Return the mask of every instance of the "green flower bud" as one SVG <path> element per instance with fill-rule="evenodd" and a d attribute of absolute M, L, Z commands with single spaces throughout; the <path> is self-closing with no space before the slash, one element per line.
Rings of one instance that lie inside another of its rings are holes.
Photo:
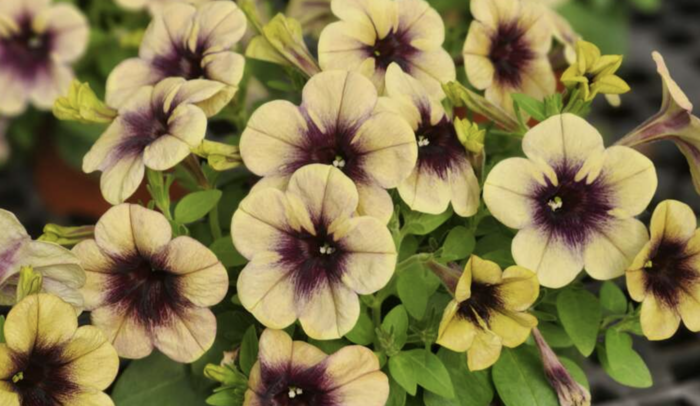
<path fill-rule="evenodd" d="M 191 152 L 200 157 L 207 159 L 209 164 L 214 170 L 221 171 L 232 169 L 241 165 L 242 161 L 239 150 L 240 149 L 236 146 L 211 141 L 205 140 Z"/>
<path fill-rule="evenodd" d="M 88 83 L 82 83 L 75 80 L 70 87 L 68 95 L 58 98 L 54 104 L 53 109 L 53 113 L 58 119 L 68 121 L 77 121 L 83 123 L 111 123 L 117 115 L 116 111 L 110 108 L 98 98 Z"/>
<path fill-rule="evenodd" d="M 481 130 L 476 123 L 472 123 L 466 119 L 458 119 L 454 123 L 458 138 L 462 144 L 468 151 L 476 154 L 480 154 L 484 148 L 485 130 Z"/>
<path fill-rule="evenodd" d="M 54 224 L 47 224 L 44 228 L 44 234 L 39 237 L 39 240 L 43 241 L 52 242 L 64 246 L 71 247 L 86 239 L 93 238 L 95 226 L 64 227 Z"/>
<path fill-rule="evenodd" d="M 33 267 L 29 266 L 22 266 L 20 272 L 20 278 L 17 287 L 17 302 L 19 303 L 21 300 L 30 295 L 40 293 L 43 283 L 43 276 L 39 273 L 34 271 Z"/>

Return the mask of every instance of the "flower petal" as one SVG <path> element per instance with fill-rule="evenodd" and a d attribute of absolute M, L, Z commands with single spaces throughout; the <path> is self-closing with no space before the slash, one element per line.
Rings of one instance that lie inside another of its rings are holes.
<path fill-rule="evenodd" d="M 291 229 L 288 221 L 287 214 L 291 210 L 284 193 L 276 189 L 269 188 L 258 191 L 247 196 L 240 204 L 233 216 L 231 228 L 233 241 L 236 248 L 245 258 L 250 260 L 258 253 L 274 250 L 281 239 L 286 238 Z"/>
<path fill-rule="evenodd" d="M 444 95 L 441 84 L 456 80 L 456 70 L 454 61 L 448 52 L 441 47 L 438 49 L 420 52 L 412 56 L 408 62 L 410 66 L 408 69 L 408 73 L 424 85 L 429 94 L 437 99 L 441 99 Z"/>
<path fill-rule="evenodd" d="M 389 396 L 389 382 L 386 374 L 380 371 L 376 371 L 362 376 L 330 392 L 329 395 L 338 400 L 339 404 L 346 406 L 381 406 L 385 405 Z"/>
<path fill-rule="evenodd" d="M 524 343 L 528 338 L 533 327 L 537 326 L 537 318 L 527 313 L 495 312 L 488 321 L 489 329 L 501 338 L 503 346 L 514 348 Z"/>
<path fill-rule="evenodd" d="M 46 69 L 40 72 L 35 76 L 33 87 L 31 88 L 30 99 L 35 106 L 43 110 L 50 110 L 57 98 L 67 93 L 74 78 L 74 72 L 68 67 L 59 63 L 52 61 Z"/>
<path fill-rule="evenodd" d="M 492 215 L 509 228 L 522 229 L 533 223 L 533 201 L 531 197 L 532 192 L 538 183 L 538 179 L 543 179 L 542 172 L 529 160 L 522 158 L 509 158 L 498 163 L 489 173 L 484 186 L 484 201 Z"/>
<path fill-rule="evenodd" d="M 475 19 L 491 27 L 497 27 L 499 23 L 507 23 L 512 21 L 518 16 L 521 10 L 521 3 L 517 0 L 475 0 L 470 3 L 471 12 Z"/>
<path fill-rule="evenodd" d="M 142 182 L 145 174 L 145 166 L 143 161 L 143 157 L 140 155 L 127 155 L 115 162 L 113 166 L 105 169 L 101 177 L 100 187 L 104 198 L 111 204 L 116 205 L 122 203 L 134 194 Z"/>
<path fill-rule="evenodd" d="M 40 33 L 50 32 L 52 40 L 51 44 L 52 48 L 52 53 L 60 63 L 70 63 L 74 62 L 84 54 L 88 43 L 89 35 L 89 28 L 87 20 L 83 14 L 74 6 L 67 4 L 57 4 L 46 9 L 34 18 L 33 25 L 36 31 Z"/>
<path fill-rule="evenodd" d="M 389 231 L 386 226 L 376 219 L 371 217 L 361 217 L 351 219 L 348 226 L 351 230 L 337 241 L 344 252 L 346 258 L 344 262 L 345 270 L 342 277 L 343 283 L 356 292 L 365 295 L 373 293 L 384 287 L 389 281 L 393 275 L 397 257 L 395 245 Z"/>
<path fill-rule="evenodd" d="M 232 52 L 217 52 L 204 57 L 202 61 L 202 66 L 208 79 L 233 87 L 237 88 L 242 79 L 245 68 L 245 59 L 242 55 Z M 236 93 L 231 91 L 230 95 L 231 97 Z"/>
<path fill-rule="evenodd" d="M 194 6 L 183 3 L 175 3 L 162 10 L 162 12 L 154 16 L 145 33 L 139 49 L 139 57 L 145 61 L 151 61 L 157 57 L 167 56 L 175 48 L 184 46 L 187 42 L 189 34 L 191 33 L 194 20 L 197 10 Z"/>
<path fill-rule="evenodd" d="M 398 9 L 398 17 L 399 19 L 397 31 L 402 32 L 409 38 L 411 46 L 420 50 L 432 50 L 438 48 L 443 44 L 445 37 L 445 30 L 444 23 L 441 17 L 435 9 L 431 8 L 429 3 L 421 0 L 404 0 Z"/>
<path fill-rule="evenodd" d="M 135 94 L 143 87 L 152 85 L 162 79 L 162 75 L 147 62 L 138 58 L 131 58 L 122 62 L 114 68 L 107 79 L 106 88 L 106 103 L 113 108 L 121 108 Z"/>
<path fill-rule="evenodd" d="M 503 271 L 503 278 L 498 290 L 500 298 L 505 308 L 512 311 L 524 311 L 534 304 L 539 295 L 539 284 L 536 274 L 529 270 L 519 266 L 512 266 Z"/>
<path fill-rule="evenodd" d="M 14 360 L 15 354 L 6 344 L 0 344 L 0 381 L 9 381 L 12 376 L 16 373 L 16 368 Z M 3 391 L 0 387 L 0 393 Z"/>
<path fill-rule="evenodd" d="M 378 186 L 361 184 L 356 184 L 359 199 L 357 211 L 360 216 L 370 216 L 375 218 L 387 225 L 394 213 L 394 203 L 388 191 Z"/>
<path fill-rule="evenodd" d="M 120 357 L 131 359 L 140 359 L 150 355 L 153 350 L 153 344 L 151 336 L 145 327 L 131 314 L 127 313 L 121 308 L 117 306 L 102 306 L 91 311 L 91 321 L 93 325 L 101 329 L 110 343 L 114 346 Z"/>
<path fill-rule="evenodd" d="M 441 322 L 439 336 L 436 343 L 455 352 L 465 352 L 470 348 L 477 333 L 477 328 L 467 320 L 460 317 L 455 313 L 458 311 L 459 305 L 456 301 L 452 301 L 446 309 Z"/>
<path fill-rule="evenodd" d="M 477 213 L 480 202 L 480 189 L 479 182 L 469 162 L 466 159 L 456 164 L 458 166 L 450 168 L 448 173 L 451 189 L 451 198 L 452 206 L 456 214 L 463 217 L 469 217 Z"/>
<path fill-rule="evenodd" d="M 674 200 L 665 200 L 657 205 L 653 213 L 650 225 L 651 237 L 653 241 L 659 241 L 664 238 L 671 240 L 684 242 L 689 240 L 695 235 L 697 224 L 697 220 L 694 212 L 687 204 Z"/>
<path fill-rule="evenodd" d="M 643 333 L 648 339 L 653 341 L 658 340 L 664 340 L 669 338 L 674 335 L 680 325 L 681 317 L 675 310 L 667 306 L 661 302 L 653 295 L 649 295 L 643 300 L 640 316 L 640 320 Z"/>
<path fill-rule="evenodd" d="M 360 346 L 347 346 L 330 355 L 323 363 L 328 379 L 327 390 L 334 388 L 338 388 L 353 382 L 366 375 L 377 371 L 380 369 L 378 357 L 370 349 Z"/>
<path fill-rule="evenodd" d="M 319 340 L 337 339 L 348 333 L 356 324 L 360 314 L 360 302 L 356 293 L 342 284 L 334 284 L 330 282 L 320 282 L 309 297 L 304 298 L 303 302 L 299 303 L 299 320 L 305 333 L 310 337 Z"/>
<path fill-rule="evenodd" d="M 190 155 L 191 147 L 176 137 L 167 134 L 160 137 L 145 148 L 143 158 L 144 165 L 151 169 L 158 171 L 165 171 L 171 169 L 177 165 Z M 195 108 L 194 106 L 189 106 Z"/>
<path fill-rule="evenodd" d="M 12 308 L 7 317 L 4 328 L 5 334 L 5 341 L 10 349 L 19 353 L 27 354 L 36 346 L 41 346 L 49 348 L 67 343 L 74 335 L 78 327 L 76 312 L 71 306 L 54 295 L 44 294 L 37 294 L 28 296 Z"/>
<path fill-rule="evenodd" d="M 501 338 L 487 328 L 486 330 L 480 330 L 475 337 L 472 345 L 467 352 L 467 360 L 470 371 L 476 371 L 485 369 L 491 366 L 497 361 L 500 356 L 502 348 Z"/>
<path fill-rule="evenodd" d="M 208 48 L 218 50 L 222 49 L 226 50 L 232 47 L 242 38 L 246 31 L 247 20 L 243 12 L 237 6 L 234 2 L 219 1 L 215 2 L 207 2 L 197 9 L 196 25 L 197 29 L 197 43 L 205 43 Z"/>
<path fill-rule="evenodd" d="M 216 319 L 213 313 L 208 308 L 187 308 L 171 314 L 171 321 L 165 325 L 153 327 L 154 346 L 164 354 L 176 362 L 190 363 L 200 358 L 204 353 L 210 349 L 214 342 L 217 330 Z"/>
<path fill-rule="evenodd" d="M 225 268 L 210 250 L 195 240 L 188 237 L 179 237 L 169 244 L 167 258 L 169 264 L 168 268 L 171 272 L 181 274 L 177 285 L 181 294 L 196 306 L 205 307 L 213 306 L 221 302 L 226 295 L 229 285 L 228 275 Z"/>
<path fill-rule="evenodd" d="M 499 285 L 502 281 L 503 273 L 499 265 L 492 261 L 488 260 L 484 260 L 475 255 L 472 255 L 468 264 L 470 266 L 470 270 L 473 282 L 492 285 Z"/>
<path fill-rule="evenodd" d="M 0 381 L 0 404 L 8 406 L 21 406 L 19 395 L 14 391 L 14 386 L 7 382 Z"/>
<path fill-rule="evenodd" d="M 31 239 L 22 225 L 13 213 L 0 209 L 0 229 L 4 231 L 0 235 L 0 284 L 13 274 L 18 271 L 16 261 L 21 257 L 25 247 L 27 247 Z"/>
<path fill-rule="evenodd" d="M 170 241 L 172 237 L 172 228 L 166 218 L 161 213 L 133 204 L 129 204 L 129 211 L 130 225 L 136 248 L 141 256 L 149 257 L 153 256 L 167 245 Z M 97 243 L 104 248 L 101 240 Z"/>
<path fill-rule="evenodd" d="M 634 216 L 644 212 L 654 195 L 658 182 L 654 165 L 649 159 L 640 153 L 630 148 L 621 146 L 614 146 L 607 149 L 605 153 L 605 162 L 601 174 L 605 179 L 605 183 L 613 190 L 616 210 L 623 210 L 627 216 Z"/>
<path fill-rule="evenodd" d="M 418 165 L 407 179 L 399 185 L 398 190 L 402 199 L 412 210 L 430 214 L 441 214 L 448 208 L 451 198 L 451 186 L 447 179 L 443 179 L 440 175 L 429 168 L 425 166 Z"/>
<path fill-rule="evenodd" d="M 258 358 L 261 364 L 262 368 L 269 370 L 281 370 L 286 371 L 291 362 L 293 354 L 293 342 L 291 338 L 285 331 L 272 329 L 266 329 L 261 335 L 259 341 L 259 351 Z"/>
<path fill-rule="evenodd" d="M 398 5 L 392 1 L 384 0 L 352 0 L 340 1 L 336 0 L 331 2 L 331 7 L 332 11 L 339 19 L 356 22 L 364 25 L 366 30 L 374 30 L 378 38 L 383 38 L 387 36 L 391 30 L 396 25 L 398 17 Z"/>
<path fill-rule="evenodd" d="M 527 227 L 518 232 L 512 243 L 512 254 L 517 264 L 537 273 L 539 282 L 543 287 L 558 288 L 566 285 L 574 280 L 583 267 L 584 263 L 583 255 L 579 248 L 570 246 L 553 234 L 544 232 L 532 227 Z"/>
<path fill-rule="evenodd" d="M 106 393 L 96 390 L 84 390 L 68 395 L 62 400 L 72 406 L 113 406 L 114 404 L 112 399 Z"/>
<path fill-rule="evenodd" d="M 621 276 L 648 240 L 647 230 L 644 224 L 633 218 L 621 220 L 611 220 L 607 226 L 592 235 L 584 251 L 585 266 L 587 273 L 595 279 L 606 280 Z"/>
<path fill-rule="evenodd" d="M 93 326 L 83 326 L 78 329 L 73 338 L 64 349 L 62 359 L 67 363 L 72 382 L 80 386 L 103 390 L 110 386 L 115 379 L 119 370 L 119 359 L 115 349 L 107 340 L 101 330 Z"/>

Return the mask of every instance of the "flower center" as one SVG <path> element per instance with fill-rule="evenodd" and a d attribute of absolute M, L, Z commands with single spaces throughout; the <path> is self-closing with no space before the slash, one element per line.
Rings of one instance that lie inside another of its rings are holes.
<path fill-rule="evenodd" d="M 332 163 L 334 167 L 341 169 L 345 167 L 346 163 L 344 159 L 340 155 L 336 155 L 336 156 L 333 162 Z"/>
<path fill-rule="evenodd" d="M 134 155 L 142 153 L 146 147 L 167 133 L 168 135 L 169 127 L 168 121 L 171 114 L 162 110 L 164 108 L 157 108 L 152 111 L 142 111 L 125 113 L 122 117 L 123 122 L 125 126 L 126 137 L 120 142 L 118 151 L 123 155 Z"/>
<path fill-rule="evenodd" d="M 650 257 L 644 265 L 644 278 L 646 290 L 667 306 L 673 308 L 679 305 L 681 293 L 691 291 L 692 285 L 698 282 L 699 278 L 692 265 L 696 255 L 686 253 L 686 243 L 679 241 L 664 239 L 652 250 Z"/>
<path fill-rule="evenodd" d="M 578 246 L 586 241 L 592 232 L 601 229 L 610 218 L 609 212 L 613 207 L 610 201 L 610 191 L 602 175 L 589 185 L 584 180 L 576 182 L 575 177 L 579 167 L 571 167 L 562 166 L 554 168 L 559 184 L 555 186 L 547 177 L 545 186 L 536 184 L 532 193 L 532 197 L 535 203 L 534 208 L 535 225 L 561 239 L 570 246 Z"/>
<path fill-rule="evenodd" d="M 201 79 L 206 79 L 206 72 L 201 64 L 204 57 L 204 50 L 202 46 L 198 46 L 195 51 L 190 50 L 188 46 L 179 46 L 174 48 L 168 56 L 158 56 L 151 62 L 155 69 L 161 72 L 163 78 L 170 77 L 180 77 L 188 80 Z"/>
<path fill-rule="evenodd" d="M 290 399 L 294 399 L 298 396 L 303 395 L 304 391 L 300 388 L 294 387 L 295 386 L 290 386 L 288 389 L 288 396 Z"/>
<path fill-rule="evenodd" d="M 498 285 L 487 284 L 476 282 L 472 282 L 471 289 L 471 294 L 470 298 L 461 303 L 458 310 L 459 316 L 469 321 L 476 326 L 480 326 L 477 316 L 488 324 L 493 312 L 503 307 L 503 303 L 500 297 L 499 289 Z"/>
<path fill-rule="evenodd" d="M 56 399 L 64 398 L 80 388 L 70 379 L 71 373 L 64 357 L 63 348 L 57 347 L 49 348 L 35 347 L 31 354 L 18 356 L 13 359 L 16 369 L 11 379 L 14 391 L 19 395 L 21 405 L 54 405 Z"/>
<path fill-rule="evenodd" d="M 48 69 L 50 54 L 54 44 L 53 34 L 49 32 L 42 34 L 38 34 L 33 31 L 31 21 L 28 17 L 18 22 L 19 29 L 16 33 L 4 38 L 0 37 L 0 59 L 4 65 L 11 68 L 25 80 L 33 80 L 39 72 Z"/>
<path fill-rule="evenodd" d="M 421 112 L 422 119 L 421 123 L 416 133 L 416 140 L 419 147 L 419 153 L 418 162 L 419 168 L 427 170 L 435 173 L 442 178 L 446 178 L 448 171 L 462 160 L 466 158 L 466 153 L 465 149 L 459 141 L 453 123 L 445 117 L 435 125 L 431 125 L 430 113 L 426 111 Z"/>
<path fill-rule="evenodd" d="M 395 62 L 405 71 L 410 70 L 409 58 L 418 51 L 411 45 L 409 40 L 404 33 L 397 33 L 392 30 L 386 37 L 377 40 L 373 46 L 368 46 L 367 50 L 369 57 L 375 58 L 375 65 L 376 69 L 386 70 L 391 63 Z"/>
<path fill-rule="evenodd" d="M 494 65 L 497 81 L 508 85 L 512 87 L 518 87 L 522 80 L 522 73 L 534 56 L 529 44 L 524 37 L 524 32 L 520 27 L 517 22 L 512 22 L 505 24 L 500 24 L 496 32 L 491 39 L 491 46 L 489 54 L 489 58 Z"/>

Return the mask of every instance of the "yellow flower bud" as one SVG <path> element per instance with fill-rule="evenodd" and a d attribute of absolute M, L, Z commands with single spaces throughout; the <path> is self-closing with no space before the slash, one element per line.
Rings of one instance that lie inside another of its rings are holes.
<path fill-rule="evenodd" d="M 67 96 L 59 97 L 54 104 L 53 109 L 53 113 L 58 119 L 68 121 L 78 121 L 84 123 L 111 123 L 118 113 L 109 107 L 98 98 L 88 83 L 82 83 L 76 80 L 74 80 L 70 88 Z"/>
<path fill-rule="evenodd" d="M 93 238 L 94 234 L 94 226 L 64 227 L 54 224 L 47 224 L 44 228 L 44 234 L 39 237 L 40 241 L 52 242 L 64 246 L 74 246 L 83 240 Z"/>
<path fill-rule="evenodd" d="M 458 119 L 454 123 L 458 138 L 462 144 L 468 151 L 476 154 L 480 154 L 484 148 L 485 130 L 481 130 L 476 123 L 472 123 L 466 119 Z"/>
<path fill-rule="evenodd" d="M 593 100 L 598 93 L 609 95 L 616 95 L 626 93 L 630 91 L 630 87 L 625 81 L 615 74 L 622 64 L 623 57 L 620 55 L 601 55 L 601 51 L 594 44 L 584 41 L 578 41 L 576 47 L 576 60 L 563 74 L 561 80 L 568 88 L 578 88 L 586 102 Z"/>
<path fill-rule="evenodd" d="M 501 127 L 508 131 L 517 132 L 520 127 L 518 121 L 508 113 L 496 105 L 488 101 L 484 97 L 456 82 L 449 82 L 442 85 L 443 90 L 450 101 L 455 107 L 465 107 L 474 112 L 482 115 L 497 123 Z"/>
<path fill-rule="evenodd" d="M 240 166 L 242 162 L 238 146 L 235 146 L 222 143 L 205 140 L 196 148 L 191 152 L 200 157 L 207 159 L 210 166 L 217 171 L 225 171 Z"/>
<path fill-rule="evenodd" d="M 17 287 L 17 302 L 19 302 L 26 297 L 30 295 L 40 293 L 43 282 L 43 277 L 40 272 L 35 272 L 32 266 L 23 266 L 20 271 L 20 278 Z"/>

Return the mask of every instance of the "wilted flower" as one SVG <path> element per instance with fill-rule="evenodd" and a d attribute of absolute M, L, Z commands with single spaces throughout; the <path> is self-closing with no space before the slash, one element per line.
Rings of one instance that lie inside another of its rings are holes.
<path fill-rule="evenodd" d="M 0 404 L 5 406 L 54 405 L 77 405 L 114 406 L 113 401 L 102 391 L 109 387 L 116 377 L 119 369 L 119 359 L 117 353 L 98 328 L 91 326 L 78 327 L 76 314 L 72 307 L 55 296 L 48 294 L 29 295 L 9 312 L 4 328 L 5 343 L 0 345 Z"/>
<path fill-rule="evenodd" d="M 331 0 L 332 11 L 341 21 L 333 23 L 326 27 L 321 34 L 319 42 L 319 59 L 322 70 L 339 69 L 357 71 L 369 77 L 381 94 L 384 89 L 386 69 L 393 63 L 398 64 L 402 70 L 419 80 L 433 96 L 442 95 L 441 83 L 455 80 L 456 75 L 454 62 L 451 57 L 442 47 L 445 35 L 444 24 L 439 14 L 424 0 Z"/>
<path fill-rule="evenodd" d="M 347 346 L 329 356 L 317 348 L 305 342 L 292 340 L 284 331 L 267 329 L 261 334 L 258 361 L 251 370 L 249 385 L 243 406 L 296 405 L 321 406 L 384 406 L 389 396 L 389 382 L 387 376 L 382 372 L 376 355 L 370 349 L 360 346 Z"/>
<path fill-rule="evenodd" d="M 700 119 L 692 114 L 693 106 L 689 99 L 672 78 L 662 56 L 657 51 L 652 54 L 657 66 L 657 70 L 663 81 L 663 99 L 660 111 L 617 142 L 617 145 L 636 147 L 649 143 L 662 140 L 673 141 L 687 159 L 696 191 L 700 194 Z"/>
<path fill-rule="evenodd" d="M 541 285 L 554 288 L 562 287 L 572 281 L 584 266 L 589 275 L 597 279 L 610 279 L 621 275 L 648 239 L 645 225 L 633 217 L 644 211 L 654 194 L 657 184 L 655 168 L 649 159 L 630 148 L 616 146 L 605 149 L 602 138 L 598 131 L 581 118 L 570 113 L 551 117 L 530 130 L 524 137 L 522 147 L 527 158 L 509 158 L 498 163 L 489 174 L 484 187 L 484 200 L 491 213 L 506 226 L 520 230 L 513 241 L 512 252 L 517 264 L 537 272 Z"/>
<path fill-rule="evenodd" d="M 169 6 L 155 16 L 148 28 L 140 48 L 139 57 L 126 60 L 116 67 L 107 80 L 107 90 L 106 101 L 112 107 L 120 109 L 145 86 L 154 85 L 167 77 L 176 77 L 188 80 L 204 80 L 218 86 L 220 90 L 204 99 L 196 102 L 209 117 L 217 113 L 230 102 L 238 89 L 238 84 L 242 78 L 245 61 L 244 57 L 229 50 L 241 39 L 246 30 L 246 17 L 233 1 L 211 1 L 197 8 L 191 5 L 178 3 Z"/>
<path fill-rule="evenodd" d="M 115 0 L 117 4 L 126 9 L 131 10 L 140 10 L 146 8 L 154 15 L 160 12 L 169 5 L 176 3 L 186 3 L 196 5 L 203 4 L 212 0 Z"/>
<path fill-rule="evenodd" d="M 136 205 L 122 204 L 109 210 L 96 225 L 95 238 L 81 242 L 72 249 L 87 272 L 87 281 L 83 290 L 86 308 L 92 311 L 91 318 L 93 324 L 102 330 L 123 358 L 142 358 L 149 355 L 154 347 L 175 361 L 186 363 L 195 361 L 210 348 L 216 335 L 216 318 L 208 307 L 216 305 L 225 297 L 228 287 L 227 271 L 210 250 L 192 238 L 183 236 L 172 239 L 171 226 L 162 214 Z"/>
<path fill-rule="evenodd" d="M 83 305 L 83 298 L 79 291 L 85 282 L 85 273 L 79 264 L 79 260 L 68 250 L 56 244 L 42 241 L 33 241 L 19 221 L 12 213 L 0 209 L 0 266 L 0 305 L 10 306 L 16 303 L 17 286 L 20 279 L 20 271 L 23 266 L 31 266 L 35 272 L 40 273 L 43 279 L 42 291 L 57 295 L 77 309 L 81 309 Z"/>
<path fill-rule="evenodd" d="M 696 230 L 697 220 L 693 210 L 686 204 L 672 200 L 666 200 L 658 205 L 653 214 L 650 225 L 651 239 L 643 248 L 628 269 L 626 274 L 628 291 L 635 301 L 642 302 L 640 320 L 643 333 L 649 340 L 662 340 L 671 337 L 677 330 L 681 321 L 692 331 L 696 332 L 700 330 L 700 232 Z"/>
<path fill-rule="evenodd" d="M 223 89 L 224 85 L 217 82 L 201 80 L 186 81 L 181 78 L 169 78 L 153 86 L 142 87 L 130 100 L 119 109 L 119 115 L 86 155 L 83 161 L 83 172 L 90 173 L 98 170 L 103 172 L 101 179 L 101 188 L 104 198 L 112 204 L 122 203 L 135 192 L 143 180 L 145 167 L 160 171 L 173 168 L 191 153 L 191 149 L 199 146 L 206 135 L 207 121 L 206 113 L 195 104 L 210 97 Z"/>
<path fill-rule="evenodd" d="M 23 113 L 30 102 L 37 108 L 50 110 L 56 98 L 67 92 L 73 78 L 73 72 L 70 65 L 81 57 L 87 47 L 89 32 L 87 20 L 75 7 L 67 4 L 51 5 L 51 0 L 28 1 L 24 0 L 1 0 L 0 5 L 0 90 L 0 115 L 17 115 Z"/>
<path fill-rule="evenodd" d="M 431 99 L 424 86 L 418 81 L 402 71 L 398 65 L 392 64 L 387 71 L 386 80 L 386 93 L 389 98 L 382 98 L 379 104 L 387 110 L 401 114 L 413 129 L 418 147 L 418 158 L 417 163 L 410 176 L 399 185 L 398 190 L 402 198 L 412 210 L 434 214 L 445 212 L 451 202 L 456 213 L 461 216 L 470 216 L 476 213 L 479 205 L 480 186 L 469 161 L 471 153 L 462 144 L 452 120 L 446 113 L 439 101 Z"/>
<path fill-rule="evenodd" d="M 555 92 L 556 82 L 548 56 L 552 41 L 552 30 L 546 19 L 542 6 L 522 0 L 472 0 L 471 11 L 475 19 L 471 24 L 463 50 L 466 73 L 471 84 L 478 89 L 485 90 L 486 99 L 500 106 L 508 112 L 514 112 L 511 93 L 522 93 L 540 100 Z"/>
<path fill-rule="evenodd" d="M 437 343 L 456 352 L 467 352 L 468 367 L 471 371 L 486 369 L 498 360 L 503 346 L 511 348 L 517 347 L 527 339 L 533 327 L 537 326 L 537 318 L 526 312 L 539 296 L 539 286 L 536 275 L 527 269 L 517 266 L 512 266 L 503 271 L 496 263 L 472 256 L 461 274 L 453 275 L 451 280 L 446 283 L 454 297 L 445 310 L 440 325 Z M 437 273 L 444 281 L 446 274 Z"/>
<path fill-rule="evenodd" d="M 623 59 L 622 55 L 601 55 L 599 48 L 592 43 L 580 40 L 576 45 L 576 62 L 571 65 L 562 75 L 561 80 L 567 87 L 573 88 L 577 87 L 582 93 L 584 101 L 592 101 L 598 93 L 609 95 L 617 95 L 629 92 L 630 88 L 624 80 L 615 74 L 621 65 Z"/>
<path fill-rule="evenodd" d="M 251 117 L 241 139 L 240 146 L 242 158 L 246 165 L 253 173 L 264 177 L 257 188 L 262 188 L 271 185 L 284 186 L 295 171 L 306 165 L 316 163 L 332 165 L 341 170 L 355 182 L 360 196 L 359 209 L 360 214 L 372 215 L 387 223 L 391 217 L 394 209 L 391 197 L 385 189 L 397 187 L 412 171 L 416 163 L 417 147 L 412 129 L 398 114 L 390 112 L 380 112 L 376 110 L 378 99 L 376 90 L 368 79 L 357 73 L 338 71 L 322 73 L 311 78 L 304 88 L 300 108 L 284 100 L 272 101 L 260 107 Z"/>
<path fill-rule="evenodd" d="M 532 332 L 535 341 L 540 353 L 544 369 L 545 376 L 550 384 L 557 394 L 560 406 L 591 406 L 591 396 L 589 391 L 580 384 L 574 380 L 570 373 L 566 369 L 557 356 L 545 340 L 537 328 L 534 328 Z"/>
<path fill-rule="evenodd" d="M 242 202 L 233 217 L 231 230 L 234 243 L 239 252 L 250 261 L 240 274 L 237 285 L 240 301 L 261 323 L 271 328 L 284 328 L 298 320 L 308 336 L 317 339 L 335 339 L 343 336 L 353 328 L 361 314 L 358 294 L 367 295 L 376 292 L 387 284 L 393 273 L 397 257 L 395 246 L 390 233 L 386 226 L 375 218 L 366 216 L 354 217 L 359 199 L 354 183 L 338 169 L 327 165 L 308 165 L 294 173 L 285 192 L 272 188 L 263 189 L 252 193 Z"/>

